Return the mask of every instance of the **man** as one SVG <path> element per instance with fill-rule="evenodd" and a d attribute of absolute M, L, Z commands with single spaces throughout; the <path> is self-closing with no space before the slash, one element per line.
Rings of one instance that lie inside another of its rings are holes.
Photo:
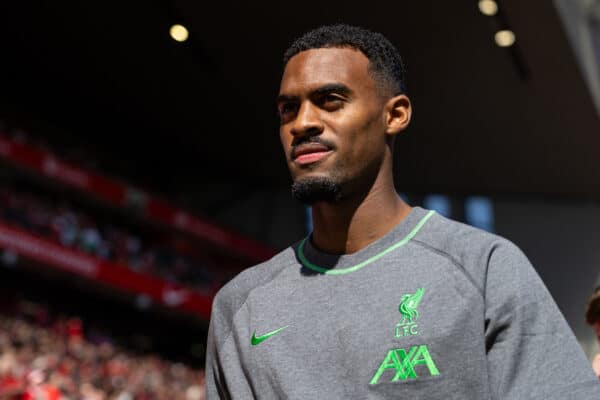
<path fill-rule="evenodd" d="M 412 108 L 406 92 L 402 62 L 394 46 L 381 35 L 350 26 L 325 26 L 304 35 L 287 50 L 277 105 L 281 121 L 280 136 L 293 180 L 292 193 L 298 199 L 312 205 L 313 234 L 262 264 L 245 271 L 228 283 L 215 297 L 208 341 L 206 374 L 208 399 L 391 399 L 600 399 L 599 386 L 576 340 L 545 287 L 523 254 L 511 242 L 404 203 L 394 189 L 392 171 L 393 139 L 408 127 Z"/>
<path fill-rule="evenodd" d="M 593 329 L 599 342 L 600 342 L 600 287 L 596 287 L 588 302 L 585 315 L 586 321 Z M 592 367 L 597 376 L 600 378 L 600 354 L 597 354 L 594 358 L 592 362 Z"/>

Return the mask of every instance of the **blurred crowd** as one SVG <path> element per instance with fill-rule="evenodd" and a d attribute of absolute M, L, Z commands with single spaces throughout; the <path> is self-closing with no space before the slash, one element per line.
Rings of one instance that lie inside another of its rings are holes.
<path fill-rule="evenodd" d="M 93 335 L 87 333 L 80 318 L 53 317 L 44 306 L 37 304 L 22 304 L 30 309 L 28 313 L 23 312 L 0 315 L 0 399 L 47 400 L 72 399 L 101 400 L 106 399 L 129 400 L 204 400 L 204 371 L 181 364 L 165 360 L 156 355 L 142 355 L 125 350 L 116 345 L 106 333 Z"/>
<path fill-rule="evenodd" d="M 203 292 L 214 292 L 219 286 L 221 280 L 216 278 L 210 266 L 188 254 L 182 254 L 172 247 L 167 239 L 162 241 L 149 232 L 145 235 L 122 226 L 118 226 L 111 222 L 105 222 L 86 213 L 63 201 L 55 201 L 44 193 L 33 193 L 0 180 L 0 220 L 16 226 L 72 249 L 78 250 L 101 259 L 125 266 L 135 271 L 159 277 L 169 282 L 183 284 Z"/>

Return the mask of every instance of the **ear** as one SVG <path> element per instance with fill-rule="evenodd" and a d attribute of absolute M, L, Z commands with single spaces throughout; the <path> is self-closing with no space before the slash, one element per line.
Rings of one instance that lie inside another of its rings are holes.
<path fill-rule="evenodd" d="M 395 135 L 401 132 L 407 128 L 410 122 L 412 111 L 410 100 L 406 95 L 402 94 L 391 98 L 386 102 L 384 110 L 385 110 L 385 120 L 386 128 L 385 133 L 388 135 Z"/>

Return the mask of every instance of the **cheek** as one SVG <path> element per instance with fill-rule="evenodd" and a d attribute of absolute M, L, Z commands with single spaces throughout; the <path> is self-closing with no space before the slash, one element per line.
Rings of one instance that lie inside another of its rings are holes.
<path fill-rule="evenodd" d="M 355 128 L 352 133 L 353 137 L 352 138 L 353 145 L 351 150 L 356 158 L 365 161 L 371 159 L 382 152 L 385 146 L 385 138 L 384 129 L 380 116 L 374 113 L 368 115 L 364 115 L 356 121 Z"/>
<path fill-rule="evenodd" d="M 279 132 L 280 141 L 284 152 L 285 153 L 287 154 L 287 149 L 288 151 L 292 139 L 290 134 L 286 132 L 286 130 L 282 127 Z"/>

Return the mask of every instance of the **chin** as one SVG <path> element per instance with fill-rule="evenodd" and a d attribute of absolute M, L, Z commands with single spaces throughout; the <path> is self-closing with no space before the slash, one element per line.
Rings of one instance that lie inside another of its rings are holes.
<path fill-rule="evenodd" d="M 309 176 L 304 176 L 295 178 L 291 189 L 293 197 L 302 202 L 309 205 L 318 202 L 330 202 L 332 203 L 339 202 L 341 198 L 341 183 L 334 179 L 328 176 L 316 175 L 318 176 L 313 175 Z"/>

